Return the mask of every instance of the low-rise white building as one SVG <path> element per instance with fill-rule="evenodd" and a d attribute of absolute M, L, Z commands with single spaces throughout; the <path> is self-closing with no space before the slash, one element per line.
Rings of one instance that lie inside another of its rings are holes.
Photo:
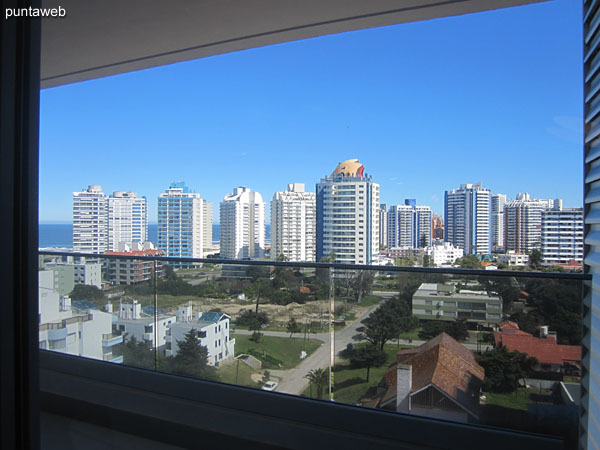
<path fill-rule="evenodd" d="M 435 266 L 452 265 L 458 258 L 462 258 L 464 255 L 464 250 L 451 244 L 450 242 L 444 242 L 437 245 L 429 246 L 424 248 L 423 252 L 430 257 Z"/>
<path fill-rule="evenodd" d="M 520 253 L 513 251 L 508 251 L 504 254 L 497 255 L 497 262 L 505 264 L 509 266 L 527 266 L 529 263 L 529 254 Z"/>
<path fill-rule="evenodd" d="M 157 341 L 159 348 L 163 346 L 168 342 L 166 338 L 169 326 L 176 321 L 176 316 L 161 314 L 156 316 L 143 313 L 141 305 L 135 299 L 130 303 L 126 303 L 120 302 L 119 309 L 114 325 L 115 332 L 125 336 L 126 341 L 134 337 L 136 340 L 149 342 L 152 348 L 155 348 Z M 112 311 L 112 304 L 107 303 L 107 310 Z"/>
<path fill-rule="evenodd" d="M 46 269 L 38 271 L 38 278 L 39 286 L 48 289 L 55 290 L 59 296 L 69 295 L 72 291 L 74 287 L 74 268 L 71 266 L 54 266 L 50 264 L 46 264 Z"/>
<path fill-rule="evenodd" d="M 465 320 L 466 322 L 492 325 L 500 323 L 502 316 L 502 300 L 498 295 L 489 293 L 478 283 L 470 284 L 466 286 L 452 283 L 423 283 L 413 295 L 412 300 L 412 313 L 414 317 L 423 320 L 439 320 L 446 321 Z"/>
<path fill-rule="evenodd" d="M 122 336 L 112 334 L 112 314 L 93 309 L 81 310 L 72 307 L 70 298 L 66 296 L 59 296 L 57 291 L 39 286 L 39 348 L 80 356 L 118 363 L 122 363 L 122 356 L 117 357 L 112 354 L 112 347 L 122 342 Z"/>
<path fill-rule="evenodd" d="M 95 286 L 100 289 L 102 288 L 102 263 L 84 262 L 79 263 L 69 262 L 55 262 L 53 263 L 47 263 L 46 267 L 53 270 L 62 271 L 66 273 L 72 272 L 72 280 L 73 284 L 79 284 Z"/>
<path fill-rule="evenodd" d="M 185 340 L 185 336 L 190 330 L 194 329 L 198 334 L 198 338 L 201 345 L 206 347 L 208 352 L 208 364 L 217 366 L 219 362 L 234 357 L 234 353 L 235 339 L 230 339 L 229 335 L 230 327 L 230 317 L 225 314 L 217 312 L 202 312 L 198 309 L 194 317 L 192 306 L 179 306 L 177 313 L 177 321 L 171 324 L 167 333 L 167 340 L 166 356 L 176 356 L 179 349 L 178 342 Z"/>

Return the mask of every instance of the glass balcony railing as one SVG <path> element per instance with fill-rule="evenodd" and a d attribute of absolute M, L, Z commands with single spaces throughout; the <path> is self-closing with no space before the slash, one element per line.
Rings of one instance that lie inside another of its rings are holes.
<path fill-rule="evenodd" d="M 566 440 L 568 448 L 577 443 L 581 370 L 582 297 L 587 274 L 520 272 L 385 266 L 357 266 L 323 263 L 301 263 L 149 257 L 145 258 L 48 252 L 40 252 L 39 340 L 40 348 L 191 377 L 401 413 L 558 436 Z M 88 256 L 108 267 L 115 259 L 132 259 L 130 276 L 112 278 L 108 269 L 91 285 L 79 285 L 48 272 L 60 270 L 69 256 Z M 143 263 L 153 269 L 140 272 Z"/>

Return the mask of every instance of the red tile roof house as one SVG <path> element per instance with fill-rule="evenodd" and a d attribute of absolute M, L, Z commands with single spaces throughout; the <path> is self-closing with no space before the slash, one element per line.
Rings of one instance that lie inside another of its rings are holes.
<path fill-rule="evenodd" d="M 547 333 L 547 327 L 541 327 L 540 332 L 543 337 L 536 337 L 519 329 L 519 325 L 514 322 L 503 322 L 499 325 L 500 331 L 494 333 L 495 341 L 496 346 L 504 346 L 510 351 L 519 351 L 537 359 L 542 370 L 565 373 L 566 372 L 572 373 L 578 369 L 581 365 L 581 346 L 563 345 L 557 343 L 556 333 Z"/>
<path fill-rule="evenodd" d="M 479 397 L 484 377 L 484 370 L 476 361 L 471 351 L 460 344 L 445 332 L 417 348 L 398 351 L 396 362 L 390 366 L 378 387 L 378 397 L 367 402 L 366 406 L 390 409 L 401 412 L 464 422 L 478 421 L 479 415 Z"/>

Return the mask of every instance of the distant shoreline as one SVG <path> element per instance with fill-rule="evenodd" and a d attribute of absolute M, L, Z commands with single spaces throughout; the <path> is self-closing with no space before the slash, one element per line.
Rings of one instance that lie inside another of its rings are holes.
<path fill-rule="evenodd" d="M 72 230 L 73 226 L 72 222 L 39 222 L 38 226 L 39 236 L 38 247 L 43 248 L 73 248 L 72 236 L 73 232 Z M 157 241 L 158 223 L 149 223 L 148 239 L 156 244 Z M 212 245 L 220 245 L 220 224 L 213 224 L 213 236 Z M 270 224 L 266 224 L 266 243 L 270 245 Z"/>

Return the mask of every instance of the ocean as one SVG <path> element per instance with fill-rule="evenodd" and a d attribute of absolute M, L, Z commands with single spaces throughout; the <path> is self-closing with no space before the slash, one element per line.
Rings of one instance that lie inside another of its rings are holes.
<path fill-rule="evenodd" d="M 39 224 L 39 247 L 50 247 L 73 248 L 72 236 L 73 228 L 72 224 Z M 157 224 L 149 224 L 148 230 L 149 238 L 153 243 L 157 243 Z M 219 224 L 213 224 L 213 244 L 219 244 L 220 228 Z M 266 224 L 266 239 L 268 243 L 270 240 L 270 225 Z"/>

